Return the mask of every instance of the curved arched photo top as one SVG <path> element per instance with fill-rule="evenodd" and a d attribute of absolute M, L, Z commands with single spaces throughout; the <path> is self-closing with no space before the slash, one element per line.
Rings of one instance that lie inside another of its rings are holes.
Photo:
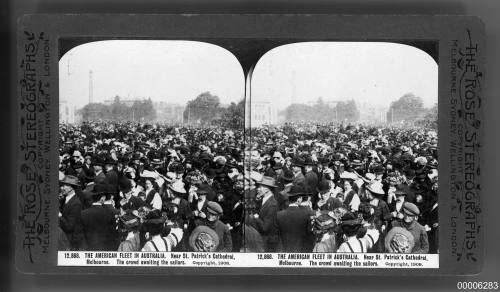
<path fill-rule="evenodd" d="M 312 106 L 319 104 L 333 107 L 340 102 L 354 101 L 361 113 L 360 122 L 386 121 L 386 113 L 391 104 L 404 96 L 414 96 L 423 102 L 423 109 L 430 109 L 438 103 L 438 64 L 429 54 L 413 46 L 387 42 L 303 42 L 280 46 L 269 51 L 258 61 L 253 71 L 251 83 L 251 116 L 252 126 L 286 121 L 286 111 L 293 103 Z"/>
<path fill-rule="evenodd" d="M 89 103 L 111 104 L 118 97 L 122 103 L 131 104 L 136 101 L 151 100 L 158 110 L 156 121 L 171 118 L 158 107 L 167 106 L 164 110 L 183 111 L 188 103 L 202 94 L 218 97 L 221 108 L 244 100 L 245 90 L 245 79 L 241 65 L 233 54 L 224 48 L 205 42 L 173 40 L 106 40 L 91 42 L 72 48 L 61 57 L 59 63 L 59 101 L 67 110 L 60 108 L 60 120 L 68 122 L 75 121 L 74 117 L 65 117 L 66 112 L 75 114 Z M 180 123 L 184 121 L 181 114 Z"/>

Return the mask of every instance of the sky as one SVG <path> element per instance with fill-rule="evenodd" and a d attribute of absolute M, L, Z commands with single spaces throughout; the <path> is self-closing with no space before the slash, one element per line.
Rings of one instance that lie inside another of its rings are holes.
<path fill-rule="evenodd" d="M 79 109 L 89 102 L 89 70 L 92 70 L 93 82 L 93 102 L 102 102 L 117 95 L 123 98 L 149 97 L 154 101 L 161 101 L 182 104 L 197 97 L 201 93 L 207 91 L 219 97 L 222 104 L 243 100 L 245 87 L 243 70 L 235 57 L 228 51 L 220 47 L 206 43 L 187 41 L 142 40 L 109 40 L 89 43 L 75 47 L 66 53 L 59 61 L 60 99 L 67 101 L 70 106 L 74 106 Z"/>
<path fill-rule="evenodd" d="M 428 54 L 417 48 L 401 44 L 374 42 L 310 42 L 285 45 L 274 49 L 268 52 L 260 59 L 255 68 L 252 77 L 252 101 L 271 101 L 277 108 L 281 109 L 294 102 L 304 103 L 316 101 L 320 96 L 325 101 L 336 101 L 353 99 L 358 103 L 366 102 L 370 104 L 382 107 L 389 107 L 391 102 L 406 94 L 411 92 L 423 99 L 425 107 L 431 107 L 437 102 L 438 86 L 438 65 Z"/>
<path fill-rule="evenodd" d="M 373 105 L 388 107 L 391 102 L 410 92 L 423 98 L 425 107 L 430 107 L 437 102 L 438 80 L 438 66 L 428 54 L 414 47 L 392 43 L 368 42 L 309 42 L 280 46 L 268 52 L 259 60 L 252 74 L 252 101 L 271 101 L 276 108 L 282 109 L 293 102 L 311 103 L 321 97 L 326 101 L 334 101 L 354 99 L 357 103 L 367 102 Z M 118 95 L 124 98 L 149 97 L 154 101 L 161 101 L 184 104 L 206 90 L 220 98 L 222 104 L 239 101 L 244 98 L 245 82 L 242 68 L 237 60 L 231 53 L 220 47 L 206 43 L 187 41 L 144 40 L 112 40 L 88 43 L 74 48 L 62 57 L 59 63 L 60 98 L 79 109 L 89 102 L 89 69 L 93 74 L 93 102 L 100 102 Z"/>

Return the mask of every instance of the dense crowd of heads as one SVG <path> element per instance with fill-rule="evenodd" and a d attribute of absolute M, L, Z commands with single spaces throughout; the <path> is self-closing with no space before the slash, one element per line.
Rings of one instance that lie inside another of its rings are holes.
<path fill-rule="evenodd" d="M 355 125 L 296 123 L 237 130 L 211 126 L 201 128 L 125 122 L 87 122 L 77 125 L 61 124 L 59 128 L 60 187 L 60 248 L 76 250 L 183 251 L 310 252 L 405 252 L 436 253 L 438 244 L 437 201 L 438 186 L 437 133 L 435 129 L 423 127 L 415 128 L 378 127 Z"/>

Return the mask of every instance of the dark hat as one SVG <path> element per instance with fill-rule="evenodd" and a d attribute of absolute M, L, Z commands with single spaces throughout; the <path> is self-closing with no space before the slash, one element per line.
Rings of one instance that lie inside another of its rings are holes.
<path fill-rule="evenodd" d="M 417 216 L 420 214 L 420 210 L 419 209 L 415 204 L 407 202 L 404 202 L 403 207 L 403 213 L 409 216 Z"/>
<path fill-rule="evenodd" d="M 81 169 L 83 167 L 83 163 L 80 161 L 78 161 L 73 164 L 73 168 L 76 170 L 77 169 Z"/>
<path fill-rule="evenodd" d="M 283 167 L 282 163 L 281 162 L 277 162 L 277 164 L 276 162 L 272 168 L 276 170 L 277 169 L 282 169 Z"/>
<path fill-rule="evenodd" d="M 199 195 L 205 194 L 205 195 L 209 193 L 210 193 L 210 189 L 209 189 L 210 187 L 206 184 L 200 184 L 197 188 L 196 193 Z"/>
<path fill-rule="evenodd" d="M 415 171 L 413 169 L 409 168 L 407 168 L 404 172 L 405 176 L 410 177 L 414 177 L 415 175 Z"/>
<path fill-rule="evenodd" d="M 286 196 L 289 197 L 303 196 L 307 196 L 312 194 L 304 185 L 300 184 L 298 185 L 294 185 L 290 188 L 289 192 L 285 193 Z"/>
<path fill-rule="evenodd" d="M 353 213 L 351 212 L 347 212 L 342 216 L 340 221 L 341 221 L 340 225 L 343 232 L 348 233 L 357 232 L 362 226 L 362 219 L 357 216 Z"/>
<path fill-rule="evenodd" d="M 124 227 L 129 230 L 139 226 L 140 224 L 140 218 L 135 215 L 131 212 L 128 212 L 119 217 L 119 221 L 123 226 Z"/>
<path fill-rule="evenodd" d="M 396 188 L 395 195 L 398 196 L 403 196 L 408 194 L 408 189 L 407 185 L 401 184 L 397 185 Z"/>
<path fill-rule="evenodd" d="M 81 185 L 79 180 L 77 177 L 70 175 L 65 175 L 62 180 L 59 181 L 60 184 L 73 186 L 74 187 L 80 187 Z"/>
<path fill-rule="evenodd" d="M 162 216 L 160 211 L 158 210 L 153 210 L 149 212 L 148 212 L 145 217 L 144 220 L 144 224 L 147 225 L 161 225 L 165 223 L 166 219 L 166 218 Z"/>
<path fill-rule="evenodd" d="M 106 156 L 105 161 L 104 159 L 104 164 L 109 165 L 113 165 L 117 164 L 117 161 L 114 160 L 110 157 L 112 156 Z"/>
<path fill-rule="evenodd" d="M 317 164 L 313 161 L 313 160 L 311 156 L 306 156 L 308 157 L 305 157 L 304 161 L 304 165 L 309 166 Z"/>
<path fill-rule="evenodd" d="M 336 226 L 336 222 L 334 218 L 329 215 L 325 213 L 322 214 L 315 218 L 314 222 L 313 227 L 315 230 L 326 230 L 332 228 Z"/>
<path fill-rule="evenodd" d="M 331 189 L 330 181 L 323 179 L 323 181 L 322 179 L 318 185 L 317 190 L 317 191 L 321 193 L 328 191 Z"/>
<path fill-rule="evenodd" d="M 211 252 L 216 251 L 219 245 L 220 240 L 216 232 L 210 228 L 206 226 L 200 225 L 193 230 L 189 238 L 189 245 L 192 250 L 196 252 Z"/>
<path fill-rule="evenodd" d="M 283 172 L 283 180 L 286 182 L 292 182 L 294 178 L 294 175 L 292 171 L 287 169 Z"/>
<path fill-rule="evenodd" d="M 373 168 L 373 172 L 376 174 L 383 174 L 385 172 L 385 168 L 381 165 L 377 165 Z"/>
<path fill-rule="evenodd" d="M 92 192 L 92 196 L 100 196 L 105 195 L 109 193 L 110 193 L 110 189 L 108 185 L 103 183 L 97 183 L 99 184 L 95 184 L 93 189 Z"/>
<path fill-rule="evenodd" d="M 291 162 L 292 167 L 293 166 L 304 167 L 304 165 L 305 161 L 303 159 L 296 157 L 298 158 L 293 158 Z"/>
<path fill-rule="evenodd" d="M 271 177 L 267 176 L 263 176 L 261 180 L 260 181 L 256 181 L 255 185 L 263 185 L 271 188 L 275 188 L 278 186 L 275 183 L 275 179 Z"/>
<path fill-rule="evenodd" d="M 126 193 L 130 192 L 132 188 L 132 184 L 131 180 L 126 178 L 122 178 L 119 182 L 119 189 L 122 193 Z"/>
<path fill-rule="evenodd" d="M 413 249 L 415 242 L 413 235 L 406 229 L 401 227 L 393 227 L 387 234 L 385 237 L 385 249 L 390 253 L 411 253 Z"/>
<path fill-rule="evenodd" d="M 95 165 L 100 166 L 104 166 L 104 165 L 106 162 L 106 158 L 101 155 L 97 155 L 93 157 L 92 164 Z"/>
<path fill-rule="evenodd" d="M 207 168 L 206 174 L 207 178 L 214 178 L 216 176 L 216 172 L 215 169 L 209 168 L 208 170 Z"/>
<path fill-rule="evenodd" d="M 223 210 L 221 206 L 217 203 L 212 201 L 208 201 L 207 204 L 207 212 L 216 215 L 221 215 L 223 214 Z"/>

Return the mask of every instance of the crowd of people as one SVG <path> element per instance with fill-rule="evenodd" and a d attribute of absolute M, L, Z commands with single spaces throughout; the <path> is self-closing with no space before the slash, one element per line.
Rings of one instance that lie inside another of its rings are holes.
<path fill-rule="evenodd" d="M 60 204 L 59 223 L 60 229 L 59 250 L 123 251 L 202 251 L 239 252 L 242 246 L 244 205 L 243 207 L 243 131 L 227 130 L 215 127 L 197 128 L 168 126 L 159 124 L 143 124 L 128 122 L 85 122 L 79 125 L 61 124 L 59 128 L 60 154 Z"/>
<path fill-rule="evenodd" d="M 438 190 L 437 131 L 429 128 L 378 127 L 357 125 L 321 125 L 309 123 L 290 123 L 285 125 L 263 127 L 252 129 L 245 157 L 250 171 L 246 188 L 245 247 L 248 252 L 347 252 L 438 253 Z"/>
<path fill-rule="evenodd" d="M 118 122 L 94 121 L 76 125 L 60 124 L 60 177 L 59 250 L 124 251 L 208 251 L 231 252 L 351 252 L 438 253 L 438 191 L 437 132 L 431 128 L 405 128 L 352 125 L 303 123 L 235 130 L 212 126 L 194 127 Z"/>

